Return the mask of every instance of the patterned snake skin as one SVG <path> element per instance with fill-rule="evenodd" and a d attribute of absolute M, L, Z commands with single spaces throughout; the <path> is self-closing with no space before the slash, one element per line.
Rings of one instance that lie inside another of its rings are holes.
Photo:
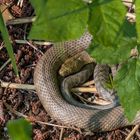
<path fill-rule="evenodd" d="M 61 43 L 54 44 L 54 46 L 48 50 L 38 63 L 34 74 L 34 83 L 36 87 L 37 93 L 38 96 L 42 104 L 45 109 L 50 115 L 51 117 L 60 122 L 66 125 L 71 126 L 75 126 L 81 128 L 83 128 L 88 131 L 108 131 L 116 129 L 120 127 L 127 126 L 127 125 L 136 124 L 140 122 L 140 114 L 138 114 L 132 123 L 129 123 L 125 117 L 124 116 L 123 110 L 121 106 L 116 107 L 109 109 L 103 110 L 93 109 L 89 109 L 78 107 L 72 105 L 67 102 L 62 98 L 58 80 L 58 71 L 60 67 L 64 62 L 64 61 L 80 52 L 84 51 L 85 48 L 90 44 L 92 37 L 90 34 L 87 33 L 78 40 L 73 41 L 69 41 Z"/>

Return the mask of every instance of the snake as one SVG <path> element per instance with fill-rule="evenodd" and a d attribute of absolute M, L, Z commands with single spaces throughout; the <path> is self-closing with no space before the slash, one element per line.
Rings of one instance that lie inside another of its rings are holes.
<path fill-rule="evenodd" d="M 124 114 L 124 110 L 120 105 L 110 108 L 106 109 L 86 108 L 78 106 L 71 104 L 64 99 L 61 92 L 60 83 L 58 79 L 59 79 L 58 72 L 61 66 L 66 60 L 75 55 L 86 50 L 84 49 L 87 48 L 90 44 L 92 40 L 92 36 L 90 33 L 86 32 L 83 36 L 78 39 L 74 40 L 67 41 L 54 43 L 52 47 L 48 49 L 38 62 L 34 73 L 34 82 L 38 97 L 47 113 L 54 119 L 59 122 L 67 126 L 71 126 L 76 127 L 83 129 L 87 131 L 97 132 L 102 131 L 111 131 L 125 126 L 138 124 L 140 121 L 140 113 L 138 112 L 136 116 L 132 122 L 129 122 L 127 118 L 126 118 Z"/>

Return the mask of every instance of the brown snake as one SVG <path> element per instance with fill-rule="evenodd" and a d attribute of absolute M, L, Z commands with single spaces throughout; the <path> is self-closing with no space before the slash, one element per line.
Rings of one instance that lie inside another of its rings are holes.
<path fill-rule="evenodd" d="M 66 125 L 71 126 L 69 125 L 75 126 L 81 128 L 83 128 L 88 131 L 108 131 L 116 129 L 123 126 L 132 125 L 136 124 L 140 122 L 140 114 L 138 114 L 132 123 L 129 123 L 127 119 L 124 116 L 123 110 L 121 106 L 120 106 L 105 110 L 92 109 L 88 109 L 74 106 L 65 101 L 62 97 L 58 81 L 58 71 L 60 67 L 64 62 L 64 61 L 80 52 L 84 51 L 84 50 L 90 43 L 92 38 L 90 34 L 86 34 L 78 40 L 72 41 L 63 42 L 54 44 L 54 46 L 48 50 L 38 63 L 34 74 L 34 83 L 36 87 L 37 93 L 38 96 L 42 104 L 45 109 L 50 115 L 51 117 L 60 122 Z"/>

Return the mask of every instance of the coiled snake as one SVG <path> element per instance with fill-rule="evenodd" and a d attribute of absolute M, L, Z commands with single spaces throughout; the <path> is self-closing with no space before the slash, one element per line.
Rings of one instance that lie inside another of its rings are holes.
<path fill-rule="evenodd" d="M 94 109 L 90 109 L 78 107 L 70 104 L 62 98 L 60 89 L 58 81 L 58 71 L 60 67 L 64 62 L 64 61 L 80 52 L 84 51 L 85 48 L 90 44 L 92 37 L 89 33 L 87 33 L 78 40 L 70 41 L 68 41 L 54 44 L 54 46 L 48 50 L 45 54 L 39 61 L 35 70 L 34 77 L 34 83 L 36 87 L 37 93 L 38 96 L 42 104 L 45 109 L 50 115 L 52 117 L 56 120 L 66 125 L 70 125 L 75 126 L 81 128 L 83 128 L 88 131 L 108 131 L 116 129 L 120 127 L 127 126 L 127 125 L 136 124 L 140 122 L 140 114 L 138 114 L 132 123 L 129 123 L 127 119 L 124 116 L 123 110 L 121 106 L 119 106 L 112 108 L 104 110 Z"/>

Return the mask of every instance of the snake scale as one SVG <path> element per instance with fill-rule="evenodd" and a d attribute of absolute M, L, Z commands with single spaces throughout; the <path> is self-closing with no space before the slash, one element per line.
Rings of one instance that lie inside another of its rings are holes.
<path fill-rule="evenodd" d="M 100 131 L 109 131 L 125 126 L 130 125 L 134 125 L 140 122 L 140 114 L 138 114 L 132 123 L 129 123 L 127 119 L 124 117 L 124 113 L 122 107 L 120 106 L 104 110 L 94 109 L 90 109 L 78 107 L 70 104 L 62 98 L 60 89 L 58 81 L 58 71 L 61 65 L 69 58 L 83 51 L 90 44 L 92 37 L 89 33 L 84 34 L 80 39 L 71 41 L 62 42 L 54 44 L 54 46 L 49 49 L 39 61 L 36 67 L 34 75 L 34 82 L 37 92 L 37 94 L 43 106 L 50 116 L 61 123 L 62 123 L 69 126 L 76 126 L 76 127 L 85 129 L 87 131 L 91 131 L 95 132 Z"/>

